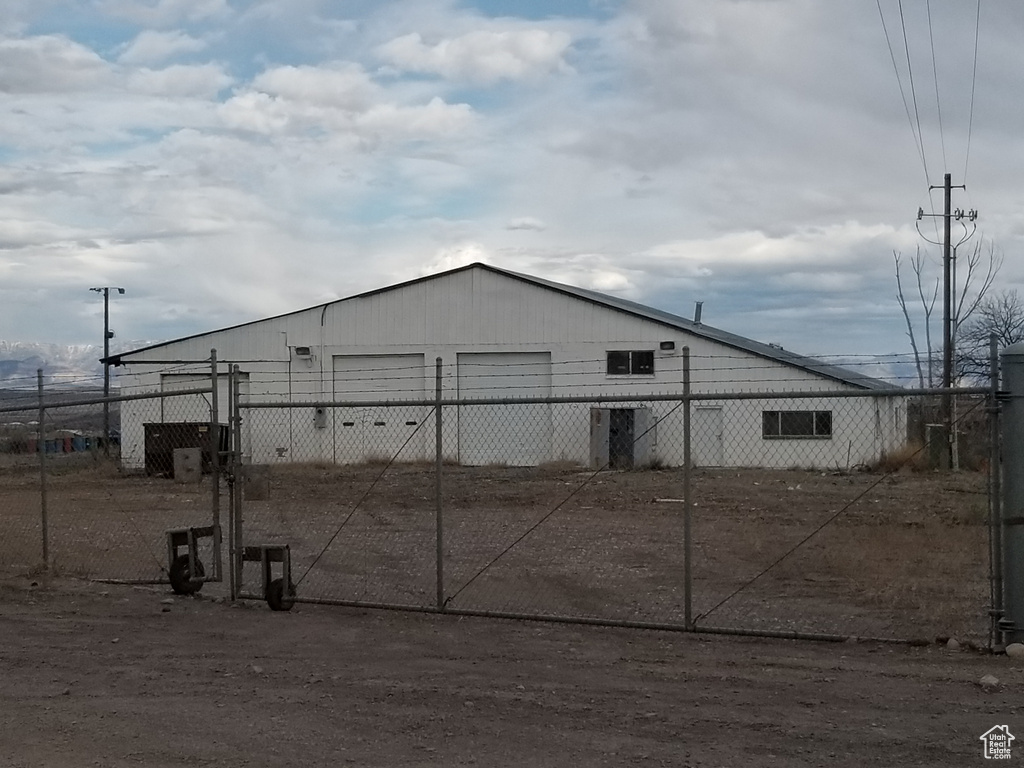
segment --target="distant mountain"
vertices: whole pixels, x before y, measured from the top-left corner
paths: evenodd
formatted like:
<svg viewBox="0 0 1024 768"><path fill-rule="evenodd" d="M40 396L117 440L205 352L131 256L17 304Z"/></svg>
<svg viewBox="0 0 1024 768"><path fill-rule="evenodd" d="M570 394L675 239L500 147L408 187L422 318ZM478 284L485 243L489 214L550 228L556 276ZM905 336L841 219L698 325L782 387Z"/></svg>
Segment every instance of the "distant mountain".
<svg viewBox="0 0 1024 768"><path fill-rule="evenodd" d="M45 384L66 387L95 387L103 385L103 367L100 361L103 355L102 345L64 345L49 343L0 341L0 388L11 389L34 389L37 384L37 371L42 369ZM111 348L111 353L145 346L151 342L126 342Z"/></svg>

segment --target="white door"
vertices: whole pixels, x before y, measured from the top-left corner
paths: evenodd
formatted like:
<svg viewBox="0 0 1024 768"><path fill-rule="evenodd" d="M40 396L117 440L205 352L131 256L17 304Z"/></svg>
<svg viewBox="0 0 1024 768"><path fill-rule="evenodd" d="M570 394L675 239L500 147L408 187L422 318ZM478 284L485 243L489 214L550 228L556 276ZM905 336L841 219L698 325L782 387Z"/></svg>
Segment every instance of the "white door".
<svg viewBox="0 0 1024 768"><path fill-rule="evenodd" d="M512 466L533 466L550 459L552 435L551 407L549 403L516 405L460 405L459 410L459 462L467 465L504 464ZM458 399L549 397L551 393L551 358L548 352L526 353L458 353Z"/></svg>
<svg viewBox="0 0 1024 768"><path fill-rule="evenodd" d="M406 406L367 405L331 409L333 413L326 414L322 429L333 429L334 460L343 464L370 460L391 461L413 461L423 459L428 427L422 424L428 409L423 406ZM342 355L334 357L334 400L340 402L407 400L422 400L425 395L424 355Z"/></svg>
<svg viewBox="0 0 1024 768"><path fill-rule="evenodd" d="M723 410L721 406L695 406L691 421L691 456L694 466L703 467L719 467L724 465L723 430Z"/></svg>

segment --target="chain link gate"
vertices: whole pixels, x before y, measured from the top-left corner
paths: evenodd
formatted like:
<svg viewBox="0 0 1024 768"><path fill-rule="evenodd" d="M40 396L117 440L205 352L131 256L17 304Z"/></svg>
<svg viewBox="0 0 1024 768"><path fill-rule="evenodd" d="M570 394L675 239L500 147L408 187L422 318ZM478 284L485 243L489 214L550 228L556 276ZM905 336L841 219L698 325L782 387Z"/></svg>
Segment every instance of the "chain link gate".
<svg viewBox="0 0 1024 768"><path fill-rule="evenodd" d="M219 544L219 497L216 388L210 380L216 369L215 357L189 366L187 375L177 365L172 384L159 391L129 391L113 397L90 397L73 388L46 385L40 369L35 402L28 406L29 394L19 399L24 402L0 409L5 440L0 480L5 512L0 518L0 565L14 572L50 574L121 583L171 583L176 592L197 592L205 583L221 579ZM108 429L110 415L116 416L121 429Z"/></svg>
<svg viewBox="0 0 1024 768"><path fill-rule="evenodd" d="M910 421L924 429L929 418L915 415L939 392L689 393L661 397L471 399L443 398L453 374L438 364L433 399L273 402L240 398L232 426L237 458L232 502L238 594L289 607L294 601L635 626L839 640L851 637L903 640L955 636L983 644L988 628L988 547L992 446L986 390L955 389L964 471L949 473L928 472L929 440L908 439ZM861 435L840 443L835 434Z"/></svg>

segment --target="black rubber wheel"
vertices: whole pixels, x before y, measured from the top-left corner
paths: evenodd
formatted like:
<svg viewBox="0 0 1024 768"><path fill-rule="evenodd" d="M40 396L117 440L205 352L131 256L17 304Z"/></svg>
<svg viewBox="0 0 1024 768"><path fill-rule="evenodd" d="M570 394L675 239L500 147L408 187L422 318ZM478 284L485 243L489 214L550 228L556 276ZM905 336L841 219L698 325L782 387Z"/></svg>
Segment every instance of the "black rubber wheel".
<svg viewBox="0 0 1024 768"><path fill-rule="evenodd" d="M275 611L289 611L293 607L295 602L296 588L294 584L289 584L288 594L284 594L284 578L279 578L271 581L267 589L266 599L270 608Z"/></svg>
<svg viewBox="0 0 1024 768"><path fill-rule="evenodd" d="M177 557L171 564L169 571L169 579L172 589L176 594L191 595L201 590L204 582L200 580L195 580L190 572L189 557L186 553ZM202 579L205 575L205 569L197 557L195 564L196 569L195 578Z"/></svg>

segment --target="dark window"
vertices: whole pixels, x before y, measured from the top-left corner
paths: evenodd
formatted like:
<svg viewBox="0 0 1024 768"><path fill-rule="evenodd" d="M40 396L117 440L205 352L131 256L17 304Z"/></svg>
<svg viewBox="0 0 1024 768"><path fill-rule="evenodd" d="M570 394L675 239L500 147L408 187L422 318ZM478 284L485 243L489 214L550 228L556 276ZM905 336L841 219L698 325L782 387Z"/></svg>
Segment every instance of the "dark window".
<svg viewBox="0 0 1024 768"><path fill-rule="evenodd" d="M607 374L630 374L630 353L627 351L613 351L608 353L607 358Z"/></svg>
<svg viewBox="0 0 1024 768"><path fill-rule="evenodd" d="M654 375L654 350L641 350L639 351L609 351L607 355L607 373L611 375Z"/></svg>
<svg viewBox="0 0 1024 768"><path fill-rule="evenodd" d="M815 436L826 436L831 437L832 433L832 413L829 411L816 411L814 415L815 421Z"/></svg>
<svg viewBox="0 0 1024 768"><path fill-rule="evenodd" d="M762 415L762 438L830 438L832 434L832 411L764 411Z"/></svg>
<svg viewBox="0 0 1024 768"><path fill-rule="evenodd" d="M631 352L631 373L635 374L654 375L654 352L653 351L639 351Z"/></svg>

